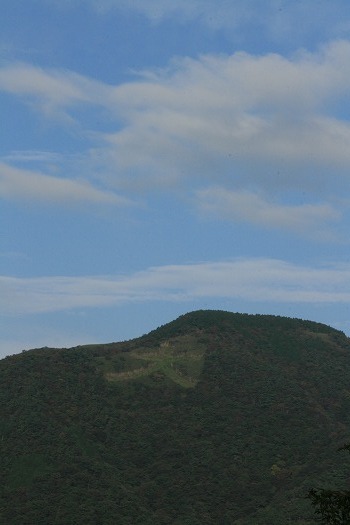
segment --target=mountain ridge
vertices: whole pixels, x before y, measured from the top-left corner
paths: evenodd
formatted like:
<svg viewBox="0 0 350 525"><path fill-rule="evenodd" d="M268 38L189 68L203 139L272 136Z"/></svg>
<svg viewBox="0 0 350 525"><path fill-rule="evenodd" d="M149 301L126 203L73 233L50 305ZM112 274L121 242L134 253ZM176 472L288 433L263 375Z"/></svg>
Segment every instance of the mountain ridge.
<svg viewBox="0 0 350 525"><path fill-rule="evenodd" d="M112 524L257 525L314 524L313 511L305 496L310 487L324 483L331 488L346 485L349 475L346 464L335 450L350 439L350 341L343 333L320 323L283 317L202 310L189 313L138 338L122 342L74 347L70 349L35 349L0 361L1 440L3 481L0 493L0 516L4 523Z"/></svg>

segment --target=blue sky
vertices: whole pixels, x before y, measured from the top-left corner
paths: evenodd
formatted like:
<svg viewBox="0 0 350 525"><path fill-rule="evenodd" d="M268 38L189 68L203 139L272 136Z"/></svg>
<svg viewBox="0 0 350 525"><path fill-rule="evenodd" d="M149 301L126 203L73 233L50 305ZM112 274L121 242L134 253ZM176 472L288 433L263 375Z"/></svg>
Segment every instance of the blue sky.
<svg viewBox="0 0 350 525"><path fill-rule="evenodd" d="M3 0L0 21L0 199L0 356L39 346L71 346L84 343L117 341L136 337L190 310L209 308L252 313L267 313L299 317L326 323L350 334L349 187L350 143L350 4L344 0L292 0Z"/></svg>

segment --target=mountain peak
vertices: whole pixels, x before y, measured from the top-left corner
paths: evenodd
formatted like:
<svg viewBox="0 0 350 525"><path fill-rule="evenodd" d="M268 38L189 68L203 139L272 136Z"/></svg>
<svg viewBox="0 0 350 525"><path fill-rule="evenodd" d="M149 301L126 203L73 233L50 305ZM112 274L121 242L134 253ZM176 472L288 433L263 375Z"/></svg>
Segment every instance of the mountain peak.
<svg viewBox="0 0 350 525"><path fill-rule="evenodd" d="M34 525L38 523L124 525L178 524L283 525L287 522L302 525L314 525L313 511L305 496L311 486L347 483L348 469L336 449L350 440L350 343L344 334L319 323L273 316L243 314L211 310L201 310L186 314L140 338L124 342L63 349L38 349L0 361L0 419L2 484L0 488L0 521L7 524L24 523Z"/></svg>

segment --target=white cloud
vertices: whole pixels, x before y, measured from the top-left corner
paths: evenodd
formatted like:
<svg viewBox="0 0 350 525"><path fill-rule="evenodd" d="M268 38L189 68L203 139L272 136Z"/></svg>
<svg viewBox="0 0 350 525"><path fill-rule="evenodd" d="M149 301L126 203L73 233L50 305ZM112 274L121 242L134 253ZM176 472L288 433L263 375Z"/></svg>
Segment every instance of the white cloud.
<svg viewBox="0 0 350 525"><path fill-rule="evenodd" d="M179 174L195 170L209 171L216 161L219 169L235 169L241 163L261 162L268 163L295 162L348 167L350 163L350 123L336 116L337 106L342 103L347 108L350 83L350 42L336 42L313 54L301 54L291 59L276 55L253 56L245 53L236 53L231 56L205 56L197 60L185 58L174 61L168 69L144 73L133 82L116 86L109 86L67 71L45 71L31 66L17 65L0 69L0 89L22 96L34 96L41 107L66 109L80 103L99 106L108 110L108 120L114 115L118 132L105 134L106 146L118 169L142 167L144 172L156 170L165 177L169 166Z"/></svg>
<svg viewBox="0 0 350 525"><path fill-rule="evenodd" d="M350 163L350 122L346 116L350 108L348 95L350 87L350 41L333 42L316 53L300 53L289 59L275 54L256 56L238 52L230 56L204 56L197 60L186 58L174 60L167 69L144 72L133 82L112 86L66 71L44 70L22 64L0 69L0 88L23 97L35 98L38 108L51 115L60 112L68 114L78 105L99 106L108 117L105 134L101 132L101 120L84 119L84 134L92 141L91 156L86 162L87 169L97 171L109 187L136 191L177 185L187 191L214 185L225 186L229 191L236 192L252 187L267 194L266 203L270 203L270 213L260 201L260 213L264 214L266 226L273 221L267 217L277 215L285 217L285 226L297 228L298 216L311 223L316 219L331 220L336 216L332 207L307 203L297 210L287 207L284 211L272 204L277 197L283 203L283 193L291 189L297 192L312 191L317 195L321 190L333 195L343 194L348 183ZM71 118L79 119L79 112L71 113ZM240 217L249 216L249 211L241 212ZM114 117L115 132L110 131Z"/></svg>
<svg viewBox="0 0 350 525"><path fill-rule="evenodd" d="M121 111L126 123L123 129L108 137L117 167L126 170L142 166L144 172L161 173L165 178L169 165L172 172L177 171L178 175L200 172L201 176L215 179L231 171L233 179L241 172L258 182L261 177L261 169L294 164L295 168L300 165L327 166L346 168L350 165L350 123L332 115L332 106L343 101L346 108L348 91L350 87L350 43L342 42L331 45L319 54L298 56L291 60L275 55L256 57L241 52L228 57L206 56L198 60L185 59L177 61L169 71L156 72L140 81L117 87L113 97L116 111Z"/></svg>
<svg viewBox="0 0 350 525"><path fill-rule="evenodd" d="M27 64L18 63L0 67L0 90L16 95L29 102L33 103L47 116L65 116L64 109L74 105L83 103L88 104L102 104L108 87L100 83L70 71L54 70L55 69L47 70Z"/></svg>
<svg viewBox="0 0 350 525"><path fill-rule="evenodd" d="M107 307L135 302L170 301L184 302L201 298L227 298L258 302L263 302L329 304L350 302L350 265L336 265L325 267L307 267L273 259L238 259L231 261L155 267L128 276L62 277L18 278L4 276L0 280L0 312L4 315L32 314L80 308Z"/></svg>
<svg viewBox="0 0 350 525"><path fill-rule="evenodd" d="M112 193L95 188L87 182L65 179L32 171L12 167L4 163L0 163L0 197L12 199L26 200L32 202L44 202L73 204L79 202L84 202L100 204L115 204L124 205L129 204L127 200Z"/></svg>
<svg viewBox="0 0 350 525"><path fill-rule="evenodd" d="M314 236L316 230L323 235L325 225L330 221L340 218L339 212L329 205L325 204L280 205L267 200L259 194L245 191L230 191L225 188L217 187L199 190L196 194L197 204L202 213L218 216L228 220L249 222L263 227L289 229L302 235L310 230Z"/></svg>

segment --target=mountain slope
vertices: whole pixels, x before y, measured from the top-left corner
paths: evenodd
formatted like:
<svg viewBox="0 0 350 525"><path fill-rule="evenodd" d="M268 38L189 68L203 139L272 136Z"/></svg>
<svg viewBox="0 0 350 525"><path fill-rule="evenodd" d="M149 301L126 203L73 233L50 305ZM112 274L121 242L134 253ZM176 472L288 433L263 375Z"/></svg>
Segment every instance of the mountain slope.
<svg viewBox="0 0 350 525"><path fill-rule="evenodd" d="M349 479L349 466L335 449L350 440L350 344L344 334L321 324L273 316L254 316L216 311L201 311L190 313L140 338L128 342L63 349L37 349L0 361L0 435L2 480L0 506L0 521L7 524L92 524L257 525L314 524L313 513L305 496L310 486L344 487Z"/></svg>

